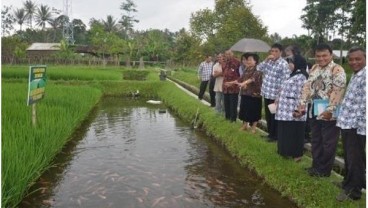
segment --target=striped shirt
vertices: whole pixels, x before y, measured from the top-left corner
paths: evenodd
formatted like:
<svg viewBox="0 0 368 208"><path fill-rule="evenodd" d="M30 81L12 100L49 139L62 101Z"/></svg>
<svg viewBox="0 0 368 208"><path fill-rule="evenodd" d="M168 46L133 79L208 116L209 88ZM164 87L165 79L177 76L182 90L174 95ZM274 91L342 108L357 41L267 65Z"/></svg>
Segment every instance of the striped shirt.
<svg viewBox="0 0 368 208"><path fill-rule="evenodd" d="M290 74L290 69L289 71L288 63L281 57L274 61L272 60L264 61L258 65L258 69L256 70L262 71L264 75L262 84L261 93L262 96L267 99L275 100L277 97L279 93L282 83L288 78Z"/></svg>
<svg viewBox="0 0 368 208"><path fill-rule="evenodd" d="M213 62L207 62L206 61L202 62L199 66L198 71L198 76L199 76L201 81L209 81L211 77L212 72Z"/></svg>
<svg viewBox="0 0 368 208"><path fill-rule="evenodd" d="M342 102L337 120L337 124L336 125L342 129L357 129L357 134L362 135L366 135L366 72L365 67L357 73L352 76L348 86L347 91Z"/></svg>

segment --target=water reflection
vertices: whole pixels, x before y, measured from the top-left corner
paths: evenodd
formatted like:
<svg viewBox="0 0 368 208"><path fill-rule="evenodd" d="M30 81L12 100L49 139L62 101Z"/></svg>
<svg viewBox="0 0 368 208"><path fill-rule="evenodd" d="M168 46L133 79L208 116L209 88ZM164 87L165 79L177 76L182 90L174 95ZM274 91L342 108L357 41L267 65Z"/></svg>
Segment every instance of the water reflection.
<svg viewBox="0 0 368 208"><path fill-rule="evenodd" d="M33 188L35 192L23 200L20 207L168 207L172 208L179 207L296 207L291 203L267 187L249 171L243 168L223 150L211 140L207 138L199 132L193 131L189 126L173 116L169 113L159 113L160 106L148 105L137 100L125 101L114 98L104 99L99 107L95 117L83 133L79 134L72 147L60 155L62 162L45 173Z"/></svg>

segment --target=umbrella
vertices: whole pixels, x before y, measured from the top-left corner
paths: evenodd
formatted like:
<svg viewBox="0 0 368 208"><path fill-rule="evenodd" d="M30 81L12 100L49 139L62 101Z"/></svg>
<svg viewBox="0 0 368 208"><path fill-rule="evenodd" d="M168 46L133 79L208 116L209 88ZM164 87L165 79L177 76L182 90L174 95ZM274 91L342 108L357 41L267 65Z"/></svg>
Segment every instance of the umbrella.
<svg viewBox="0 0 368 208"><path fill-rule="evenodd" d="M245 52L267 52L270 50L270 46L265 42L261 40L257 39L255 39L243 38L233 45L230 49L234 51Z"/></svg>

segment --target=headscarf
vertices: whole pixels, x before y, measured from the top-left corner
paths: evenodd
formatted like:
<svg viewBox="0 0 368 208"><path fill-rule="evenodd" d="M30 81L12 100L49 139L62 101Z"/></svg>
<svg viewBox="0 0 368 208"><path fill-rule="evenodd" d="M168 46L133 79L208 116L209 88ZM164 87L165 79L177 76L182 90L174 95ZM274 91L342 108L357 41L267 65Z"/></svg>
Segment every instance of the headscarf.
<svg viewBox="0 0 368 208"><path fill-rule="evenodd" d="M306 70L307 66L307 64L306 59L302 56L298 54L295 54L293 57L293 61L292 61L294 65L294 69L290 75L290 77L294 76L298 74L303 74L307 79L309 75Z"/></svg>

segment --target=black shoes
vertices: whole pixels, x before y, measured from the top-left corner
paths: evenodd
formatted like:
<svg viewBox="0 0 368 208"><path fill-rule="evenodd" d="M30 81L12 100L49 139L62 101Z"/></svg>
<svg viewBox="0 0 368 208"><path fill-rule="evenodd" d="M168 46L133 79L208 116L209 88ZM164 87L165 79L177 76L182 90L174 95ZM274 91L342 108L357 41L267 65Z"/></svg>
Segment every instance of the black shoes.
<svg viewBox="0 0 368 208"><path fill-rule="evenodd" d="M307 171L310 176L315 177L329 177L330 175L330 173L322 173L311 167L310 168L306 168Z"/></svg>
<svg viewBox="0 0 368 208"><path fill-rule="evenodd" d="M343 190L343 192L342 190L338 196L336 196L336 200L340 202L347 201L358 200L362 197L355 197Z"/></svg>
<svg viewBox="0 0 368 208"><path fill-rule="evenodd" d="M332 183L337 187L341 189L343 188L342 182L333 181Z"/></svg>
<svg viewBox="0 0 368 208"><path fill-rule="evenodd" d="M267 139L267 142L277 142L277 139L273 137L271 137L268 135L261 135L262 138Z"/></svg>
<svg viewBox="0 0 368 208"><path fill-rule="evenodd" d="M266 141L272 143L274 142L277 142L277 139L274 139L270 138Z"/></svg>

